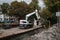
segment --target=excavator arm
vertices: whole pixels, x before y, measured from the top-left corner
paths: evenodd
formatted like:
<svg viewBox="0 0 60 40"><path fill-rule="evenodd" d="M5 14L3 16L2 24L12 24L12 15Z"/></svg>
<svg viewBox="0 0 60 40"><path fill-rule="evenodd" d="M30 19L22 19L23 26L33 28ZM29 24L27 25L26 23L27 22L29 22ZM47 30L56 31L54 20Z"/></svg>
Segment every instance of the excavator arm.
<svg viewBox="0 0 60 40"><path fill-rule="evenodd" d="M27 19L33 15L36 15L36 18L39 19L40 19L40 17L37 10L35 10L35 11L31 13L26 15L26 20L29 20Z"/></svg>

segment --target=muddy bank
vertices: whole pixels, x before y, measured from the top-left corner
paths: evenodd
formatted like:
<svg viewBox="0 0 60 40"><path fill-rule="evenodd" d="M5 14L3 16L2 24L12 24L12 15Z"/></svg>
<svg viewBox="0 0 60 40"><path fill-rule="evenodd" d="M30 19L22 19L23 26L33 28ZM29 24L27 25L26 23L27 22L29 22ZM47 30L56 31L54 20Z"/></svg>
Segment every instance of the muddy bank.
<svg viewBox="0 0 60 40"><path fill-rule="evenodd" d="M36 34L22 40L60 40L60 27L58 27L54 25L54 26L50 28L47 30L45 30L37 34Z"/></svg>
<svg viewBox="0 0 60 40"><path fill-rule="evenodd" d="M41 28L37 28L39 29L35 29L35 30L24 33L16 35L11 36L6 38L0 39L3 40L24 40L32 36L33 35L37 34L43 31L45 29Z"/></svg>
<svg viewBox="0 0 60 40"><path fill-rule="evenodd" d="M55 24L54 26L47 29L40 28L26 33L20 34L13 36L9 37L3 40L60 40L60 27L57 27Z"/></svg>

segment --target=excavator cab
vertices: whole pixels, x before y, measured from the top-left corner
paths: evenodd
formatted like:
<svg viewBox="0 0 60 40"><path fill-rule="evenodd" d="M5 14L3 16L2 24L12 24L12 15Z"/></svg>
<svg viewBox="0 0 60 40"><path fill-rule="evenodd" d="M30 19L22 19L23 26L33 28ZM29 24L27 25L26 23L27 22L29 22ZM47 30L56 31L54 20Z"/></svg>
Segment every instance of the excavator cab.
<svg viewBox="0 0 60 40"><path fill-rule="evenodd" d="M31 28L33 25L32 23L25 20L20 20L20 28L23 29Z"/></svg>

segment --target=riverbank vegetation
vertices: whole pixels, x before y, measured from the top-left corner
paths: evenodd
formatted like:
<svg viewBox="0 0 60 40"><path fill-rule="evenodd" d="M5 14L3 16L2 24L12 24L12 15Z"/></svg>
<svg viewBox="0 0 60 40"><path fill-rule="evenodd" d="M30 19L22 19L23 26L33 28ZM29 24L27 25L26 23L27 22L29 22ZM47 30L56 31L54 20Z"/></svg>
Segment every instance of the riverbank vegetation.
<svg viewBox="0 0 60 40"><path fill-rule="evenodd" d="M32 0L30 4L28 4L24 1L20 1L22 2L14 1L10 3L12 4L4 3L1 5L2 11L3 14L7 14L7 15L19 17L19 19L21 19L25 18L25 15L32 12L36 9L38 9L38 11L40 15L45 21L47 24L47 26L49 22L51 25L58 23L57 22L56 12L60 11L60 1L58 0L43 0L45 5L45 6L42 10L41 12L41 7L37 4L39 4L38 0Z"/></svg>

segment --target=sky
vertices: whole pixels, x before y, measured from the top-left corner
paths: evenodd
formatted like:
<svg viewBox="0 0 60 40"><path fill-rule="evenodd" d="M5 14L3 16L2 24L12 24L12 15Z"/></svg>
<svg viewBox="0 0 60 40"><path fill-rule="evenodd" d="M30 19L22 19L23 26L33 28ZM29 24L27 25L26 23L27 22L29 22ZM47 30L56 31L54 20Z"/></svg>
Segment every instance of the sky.
<svg viewBox="0 0 60 40"><path fill-rule="evenodd" d="M11 3L12 1L16 1L14 0L0 0L0 4L4 3L2 2ZM45 7L45 6L42 0L39 0L39 5L41 8ZM24 1L28 3L28 4L32 1L30 0L16 0L20 2L20 1Z"/></svg>

